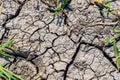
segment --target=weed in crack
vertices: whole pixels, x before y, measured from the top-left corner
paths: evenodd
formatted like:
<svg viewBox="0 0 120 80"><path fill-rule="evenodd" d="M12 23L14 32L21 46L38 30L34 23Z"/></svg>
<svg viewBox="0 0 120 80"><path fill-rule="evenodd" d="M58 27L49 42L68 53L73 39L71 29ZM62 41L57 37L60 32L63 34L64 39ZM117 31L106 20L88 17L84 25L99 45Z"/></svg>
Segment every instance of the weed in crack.
<svg viewBox="0 0 120 80"><path fill-rule="evenodd" d="M120 38L120 30L113 30L114 33L117 33L111 38L107 38L105 41L106 44L112 43L113 45L114 55L116 59L116 65L119 71L120 69L120 57L119 52L117 46L117 40L116 40L119 36Z"/></svg>
<svg viewBox="0 0 120 80"><path fill-rule="evenodd" d="M12 80L17 80L15 79L20 80L24 80L24 79L10 71L4 68L4 65L6 64L1 64L0 67L0 78ZM14 40L13 39L9 39L8 41L0 46L0 56L8 57L13 58L15 57L13 56L8 54L3 51L1 51L7 47L12 48L11 44L12 44Z"/></svg>

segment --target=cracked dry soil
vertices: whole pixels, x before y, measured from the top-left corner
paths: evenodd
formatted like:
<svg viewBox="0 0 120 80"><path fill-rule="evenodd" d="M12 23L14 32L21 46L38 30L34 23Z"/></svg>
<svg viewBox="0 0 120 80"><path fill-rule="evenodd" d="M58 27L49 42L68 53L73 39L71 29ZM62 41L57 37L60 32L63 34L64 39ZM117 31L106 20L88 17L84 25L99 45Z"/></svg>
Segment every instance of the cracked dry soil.
<svg viewBox="0 0 120 80"><path fill-rule="evenodd" d="M115 60L112 47L106 47L102 46L101 42L102 42L107 38L112 37L113 33L112 34L113 27L110 25L93 25L92 27L86 24L93 23L102 22L101 16L98 10L98 7L94 5L90 5L90 0L71 0L70 6L72 7L72 11L65 11L65 13L60 12L59 15L62 15L61 24L57 26L58 17L56 16L51 12L47 9L49 7L47 5L41 2L43 0L4 0L4 4L3 6L2 13L0 16L0 42L2 43L13 36L13 35L17 35L14 38L14 47L18 50L19 50L21 54L27 54L27 56L20 55L16 55L16 59L14 60L10 60L6 66L6 68L21 76L26 80L37 80L40 76L40 78L44 78L46 80L120 80L120 74L118 71L116 67ZM120 1L118 0L111 0L111 7L115 9L119 9L120 7ZM112 15L109 15L109 18L104 17L106 23L108 20L111 24L112 20ZM120 24L117 24L115 28L119 29ZM1 56L0 61L2 63L4 59ZM118 40L118 48L120 43ZM67 17L64 17L66 13Z"/></svg>

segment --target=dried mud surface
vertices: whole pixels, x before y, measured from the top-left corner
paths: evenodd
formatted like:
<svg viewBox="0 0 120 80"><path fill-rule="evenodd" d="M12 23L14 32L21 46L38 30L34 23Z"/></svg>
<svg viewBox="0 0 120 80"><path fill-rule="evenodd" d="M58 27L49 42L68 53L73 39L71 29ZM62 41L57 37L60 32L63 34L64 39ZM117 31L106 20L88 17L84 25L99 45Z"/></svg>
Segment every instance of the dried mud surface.
<svg viewBox="0 0 120 80"><path fill-rule="evenodd" d="M70 4L71 8L72 6L72 11L65 11L66 16L67 14L67 20L65 16L61 11L59 15L62 15L61 23L58 23L58 17L48 10L47 11L48 6L44 4L39 0L19 0L16 2L17 0L4 0L4 3L2 13L0 16L0 38L1 44L15 35L14 40L14 46L17 50L21 51L21 54L28 54L25 57L17 55L15 60L7 60L1 57L0 60L0 64L4 60L8 61L8 65L6 65L6 68L21 76L26 80L37 80L40 76L40 78L44 78L46 80L120 80L120 74L117 69L116 67L115 60L112 47L106 47L102 46L102 41L103 43L106 38L112 37L113 33L112 34L113 26L109 25L93 25L91 26L87 24L102 22L101 16L98 10L98 7L94 5L89 5L90 1L88 0L72 0ZM120 5L120 1L119 0L113 1L115 0L111 0L111 7L115 9L119 9ZM107 22L112 22L112 15L109 15L109 18L104 18L106 23ZM116 24L116 29L119 29L120 24ZM118 48L120 43L118 40Z"/></svg>

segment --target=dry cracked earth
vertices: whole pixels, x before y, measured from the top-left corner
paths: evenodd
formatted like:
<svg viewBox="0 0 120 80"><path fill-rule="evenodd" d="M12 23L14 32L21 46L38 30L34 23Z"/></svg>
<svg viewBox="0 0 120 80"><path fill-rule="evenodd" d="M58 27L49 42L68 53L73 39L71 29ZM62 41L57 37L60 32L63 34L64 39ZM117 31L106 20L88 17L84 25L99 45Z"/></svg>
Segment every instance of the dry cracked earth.
<svg viewBox="0 0 120 80"><path fill-rule="evenodd" d="M112 46L104 46L103 42L107 38L108 38L112 37L114 33L112 32L114 24L116 26L115 29L119 29L120 24L115 22L113 22L113 15L111 14L110 13L107 17L105 13L104 20L105 24L102 23L103 18L100 14L97 6L93 4L92 6L91 1L92 0L71 0L69 6L70 9L62 11L57 15L54 15L53 11L48 10L51 9L48 5L41 1L45 1L43 0L8 0L4 0L4 3L1 15L0 16L0 43L2 44L3 43L14 36L14 42L13 44L15 49L16 49L15 53L11 53L16 57L16 59L12 59L0 58L0 62L7 61L8 63L6 66L6 68L21 76L26 80L36 80L39 78L43 78L43 80L120 80L120 74L116 67L115 59ZM114 9L119 9L120 7L120 1L118 0L111 0L111 7ZM119 47L120 42L119 41L117 42L118 48L119 49L120 49L120 45ZM49 3L49 0L45 0L47 2L45 3Z"/></svg>

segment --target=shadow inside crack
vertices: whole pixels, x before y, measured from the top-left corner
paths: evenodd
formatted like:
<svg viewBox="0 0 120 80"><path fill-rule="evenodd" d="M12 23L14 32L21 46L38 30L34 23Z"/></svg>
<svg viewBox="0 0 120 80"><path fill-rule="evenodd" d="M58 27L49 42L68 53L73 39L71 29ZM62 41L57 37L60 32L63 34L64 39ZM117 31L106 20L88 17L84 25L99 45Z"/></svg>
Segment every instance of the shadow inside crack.
<svg viewBox="0 0 120 80"><path fill-rule="evenodd" d="M15 50L8 48L4 48L3 51L4 52L15 57L21 57L27 60L32 60L36 58L38 56L36 55L29 54L31 53L28 51L23 51Z"/></svg>

